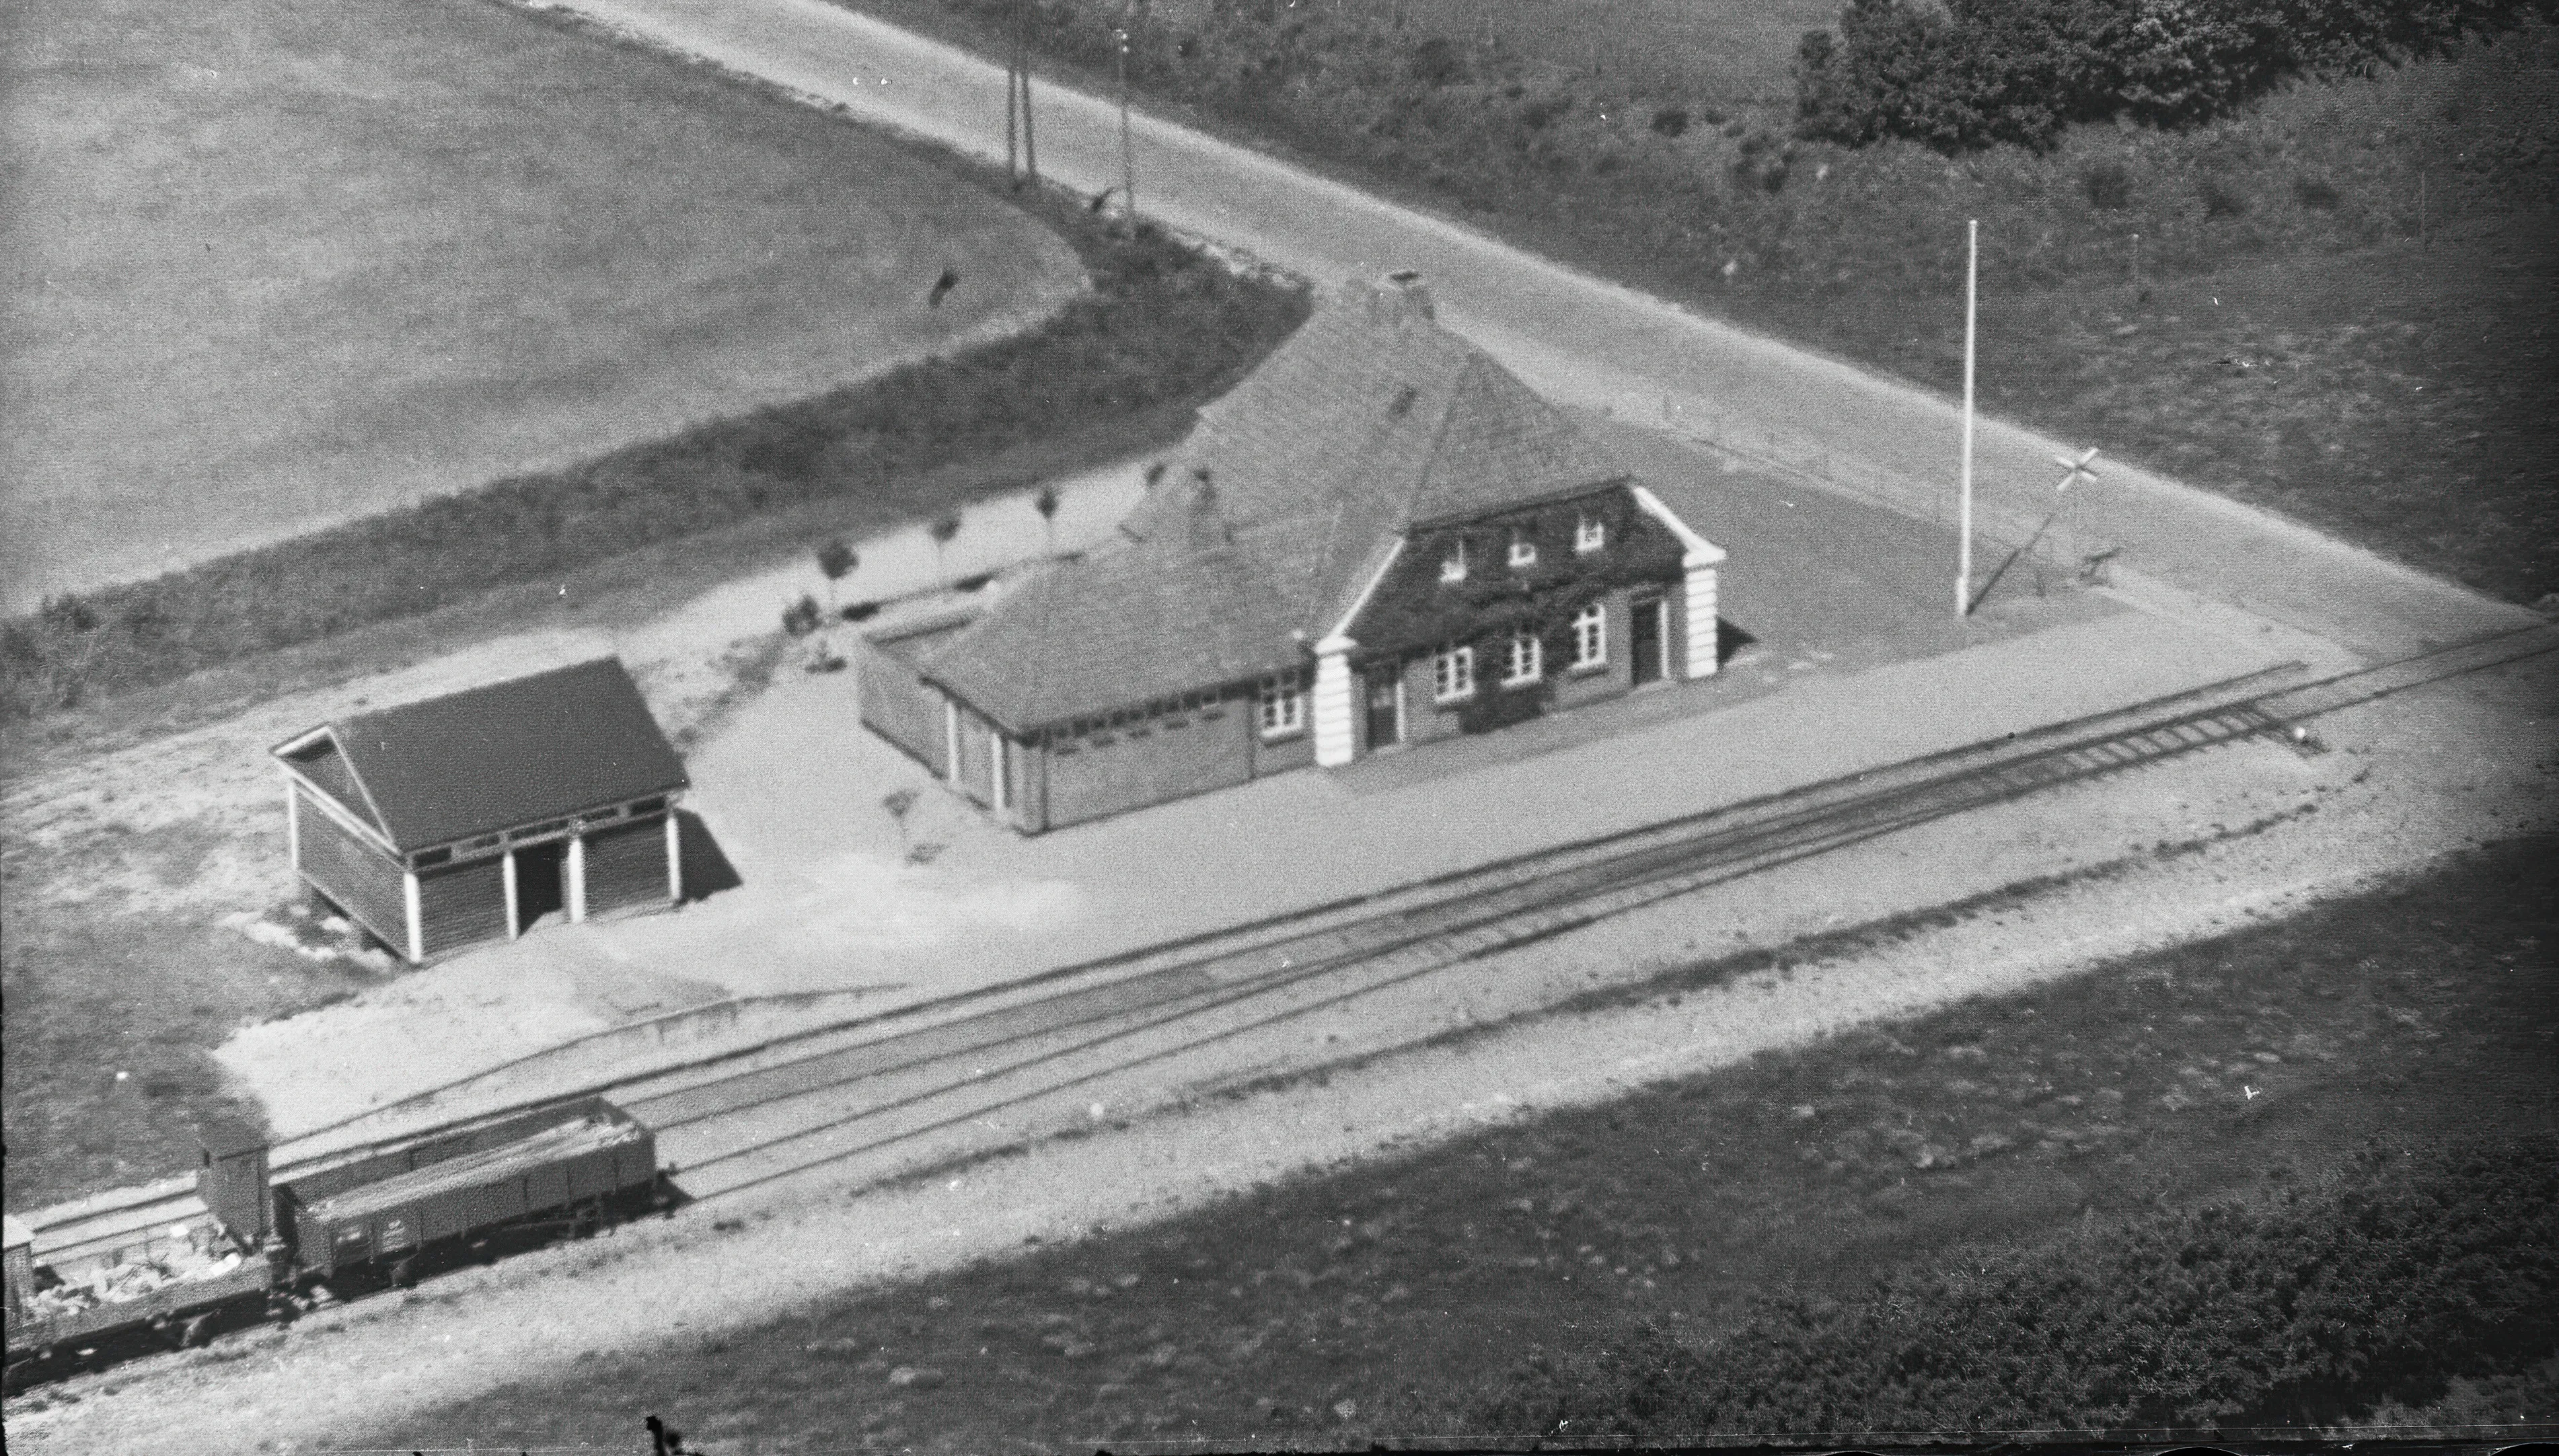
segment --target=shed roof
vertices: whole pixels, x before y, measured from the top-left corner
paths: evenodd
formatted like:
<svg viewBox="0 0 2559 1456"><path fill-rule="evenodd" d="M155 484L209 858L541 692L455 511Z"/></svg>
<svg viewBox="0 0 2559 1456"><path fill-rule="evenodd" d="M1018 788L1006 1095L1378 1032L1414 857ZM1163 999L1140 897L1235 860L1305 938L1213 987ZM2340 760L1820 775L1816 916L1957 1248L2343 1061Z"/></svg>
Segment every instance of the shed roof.
<svg viewBox="0 0 2559 1456"><path fill-rule="evenodd" d="M682 762L665 737L620 659L608 657L333 721L273 750L280 759L304 750L323 734L342 757L365 801L348 806L376 824L402 852L460 840L688 787Z"/></svg>

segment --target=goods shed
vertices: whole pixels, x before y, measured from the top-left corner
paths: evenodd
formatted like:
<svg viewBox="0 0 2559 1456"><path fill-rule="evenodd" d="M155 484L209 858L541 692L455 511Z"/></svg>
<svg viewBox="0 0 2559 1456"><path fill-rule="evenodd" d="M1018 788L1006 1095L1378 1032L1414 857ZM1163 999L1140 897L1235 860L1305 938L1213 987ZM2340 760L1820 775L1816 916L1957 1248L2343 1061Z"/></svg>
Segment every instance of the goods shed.
<svg viewBox="0 0 2559 1456"><path fill-rule="evenodd" d="M480 941L515 938L550 911L576 922L609 910L676 902L682 894L677 800L689 784L681 765L619 659L600 659L322 724L271 750L286 776L289 855L299 881L413 963Z"/></svg>

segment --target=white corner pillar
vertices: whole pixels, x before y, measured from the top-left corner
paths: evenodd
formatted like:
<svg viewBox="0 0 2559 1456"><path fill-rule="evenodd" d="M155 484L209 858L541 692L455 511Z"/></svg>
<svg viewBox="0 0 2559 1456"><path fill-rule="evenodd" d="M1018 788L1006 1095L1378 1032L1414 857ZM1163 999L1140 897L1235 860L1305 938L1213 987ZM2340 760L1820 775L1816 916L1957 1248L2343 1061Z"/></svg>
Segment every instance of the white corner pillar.
<svg viewBox="0 0 2559 1456"><path fill-rule="evenodd" d="M1712 675L1718 671L1719 623L1718 570L1728 554L1675 513L1647 488L1635 484L1628 491L1640 509L1666 526L1682 542L1685 579L1682 614L1686 655L1685 675L1691 679Z"/></svg>
<svg viewBox="0 0 2559 1456"><path fill-rule="evenodd" d="M404 918L406 937L406 956L411 963L422 962L424 953L421 893L419 878L412 869L403 873Z"/></svg>
<svg viewBox="0 0 2559 1456"><path fill-rule="evenodd" d="M1000 816L1009 810L1010 802L1007 780L1008 764L1007 741L1002 731L990 722L987 737L989 747L991 807Z"/></svg>
<svg viewBox="0 0 2559 1456"><path fill-rule="evenodd" d="M944 698L946 727L946 760L944 781L957 785L962 777L960 714L956 700L946 694Z"/></svg>
<svg viewBox="0 0 2559 1456"><path fill-rule="evenodd" d="M669 898L671 904L678 904L682 901L681 847L679 818L671 802L666 817L666 843L668 874Z"/></svg>
<svg viewBox="0 0 2559 1456"><path fill-rule="evenodd" d="M566 894L570 923L582 923L586 918L586 835L581 831L572 833L568 841L566 868L567 881Z"/></svg>
<svg viewBox="0 0 2559 1456"><path fill-rule="evenodd" d="M288 849L289 865L298 873L301 867L299 823L300 793L294 782L288 776L286 783Z"/></svg>
<svg viewBox="0 0 2559 1456"><path fill-rule="evenodd" d="M1347 656L1357 643L1337 635L1319 643L1311 705L1314 757L1317 765L1328 768L1346 765L1355 759L1354 690Z"/></svg>
<svg viewBox="0 0 2559 1456"><path fill-rule="evenodd" d="M523 932L518 861L516 851L511 847L502 854L502 877L508 938L512 941L521 938Z"/></svg>
<svg viewBox="0 0 2559 1456"><path fill-rule="evenodd" d="M1715 674L1719 669L1719 570L1713 560L1701 562L1694 553L1685 561L1684 613L1688 678L1698 678Z"/></svg>

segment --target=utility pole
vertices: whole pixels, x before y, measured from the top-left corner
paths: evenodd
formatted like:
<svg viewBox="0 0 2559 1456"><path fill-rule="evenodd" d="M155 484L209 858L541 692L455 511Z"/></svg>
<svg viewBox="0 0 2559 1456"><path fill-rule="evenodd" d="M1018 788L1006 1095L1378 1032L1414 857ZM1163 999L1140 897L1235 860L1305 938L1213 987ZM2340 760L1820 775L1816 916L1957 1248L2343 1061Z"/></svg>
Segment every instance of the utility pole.
<svg viewBox="0 0 2559 1456"><path fill-rule="evenodd" d="M1039 179L1032 103L1030 26L1030 9L1026 2L1021 8L1016 24L1016 50L1022 131L1024 166L1028 180L1036 186Z"/></svg>
<svg viewBox="0 0 2559 1456"><path fill-rule="evenodd" d="M1968 241L1963 387L1963 407L1959 485L1959 556L1956 607L1959 618L1968 617L1971 605L1970 580L1972 572L1972 462L1973 456L1978 255L1978 219L1968 220Z"/></svg>
<svg viewBox="0 0 2559 1456"><path fill-rule="evenodd" d="M1120 135L1124 177L1123 182L1124 207L1132 237L1137 225L1137 209L1133 175L1133 155L1130 118L1129 70L1132 43L1132 30L1137 18L1137 7L1132 3L1124 15L1124 26L1118 31Z"/></svg>

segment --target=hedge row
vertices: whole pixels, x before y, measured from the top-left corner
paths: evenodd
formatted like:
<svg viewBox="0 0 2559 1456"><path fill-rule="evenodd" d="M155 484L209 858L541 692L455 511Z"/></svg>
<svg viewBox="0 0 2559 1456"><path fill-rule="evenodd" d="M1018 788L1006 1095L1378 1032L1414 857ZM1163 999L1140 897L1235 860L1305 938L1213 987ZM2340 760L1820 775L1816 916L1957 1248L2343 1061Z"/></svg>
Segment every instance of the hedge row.
<svg viewBox="0 0 2559 1456"><path fill-rule="evenodd" d="M2339 1424L2391 1399L2415 1407L2442 1397L2451 1379L2522 1371L2559 1350L2559 1135L2396 1159L2372 1152L2326 1186L2152 1216L2125 1229L2081 1233L2042 1249L1980 1251L1955 1266L1902 1273L1848 1301L1765 1298L1732 1334L1701 1348L1682 1345L1658 1330L1583 1358L1530 1360L1476 1398L1467 1429L1669 1436L1714 1432L1965 1431Z"/></svg>
<svg viewBox="0 0 2559 1456"><path fill-rule="evenodd" d="M819 397L721 420L553 473L518 477L153 579L51 600L37 613L0 624L0 721L15 720L375 623L425 613L486 591L574 570L631 550L820 499L879 493L900 479L1117 416L1214 395L1296 327L1307 306L1300 290L1246 276L1149 228L1132 237L1107 230L1069 201L1043 197L1029 204L1077 245L1095 286L1034 332L948 358L935 358Z"/></svg>
<svg viewBox="0 0 2559 1456"><path fill-rule="evenodd" d="M1897 135L1949 152L2006 143L2048 148L2071 123L2120 117L2159 127L2188 126L2226 115L2292 76L2359 73L2450 51L2464 36L2511 30L2530 18L2559 16L2553 0L1851 0L1833 32L1811 31L1802 41L1795 70L1801 135L1857 147Z"/></svg>

